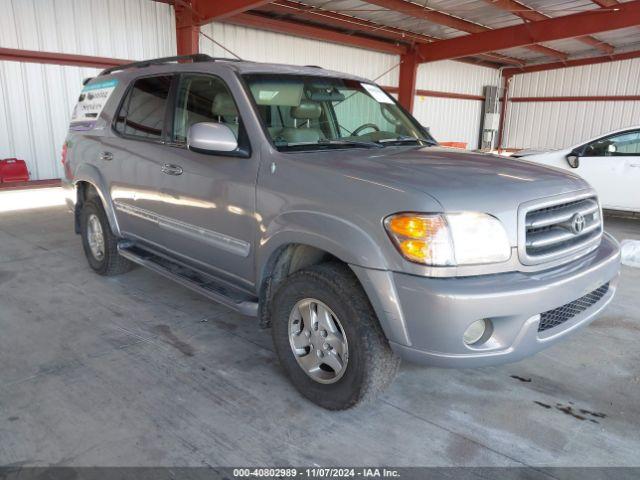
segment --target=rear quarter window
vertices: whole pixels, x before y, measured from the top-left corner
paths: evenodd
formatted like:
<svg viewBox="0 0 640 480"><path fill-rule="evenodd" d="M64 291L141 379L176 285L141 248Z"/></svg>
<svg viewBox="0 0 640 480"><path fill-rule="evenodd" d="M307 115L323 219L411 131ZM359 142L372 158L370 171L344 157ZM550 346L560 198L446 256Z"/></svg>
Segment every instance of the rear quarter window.
<svg viewBox="0 0 640 480"><path fill-rule="evenodd" d="M79 96L71 116L71 129L78 129L82 130L91 129L99 118L105 106L112 95L118 84L118 79L110 79L106 80L95 80L84 86Z"/></svg>

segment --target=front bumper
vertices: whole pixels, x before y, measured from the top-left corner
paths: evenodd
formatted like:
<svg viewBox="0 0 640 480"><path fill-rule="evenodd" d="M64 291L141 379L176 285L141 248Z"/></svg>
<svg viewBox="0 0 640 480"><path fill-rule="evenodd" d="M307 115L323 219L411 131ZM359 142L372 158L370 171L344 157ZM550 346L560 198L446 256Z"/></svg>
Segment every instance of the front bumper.
<svg viewBox="0 0 640 480"><path fill-rule="evenodd" d="M404 359L416 363L447 367L475 367L517 361L550 346L568 334L590 323L612 299L617 288L620 264L619 245L606 233L596 250L576 261L545 271L527 273L517 272L490 275L439 279L353 267L371 300L394 351ZM538 327L541 313L563 306L597 289L608 282L609 290L600 300L558 326L539 332ZM490 337L480 345L468 346L463 341L463 333L471 323L482 318L491 320L493 331Z"/></svg>

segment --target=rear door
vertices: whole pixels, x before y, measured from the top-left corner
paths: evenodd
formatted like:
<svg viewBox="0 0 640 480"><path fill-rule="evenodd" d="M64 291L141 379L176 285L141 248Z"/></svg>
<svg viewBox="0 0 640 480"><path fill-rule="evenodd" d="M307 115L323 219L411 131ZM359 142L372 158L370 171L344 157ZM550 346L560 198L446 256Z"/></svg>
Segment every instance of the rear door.
<svg viewBox="0 0 640 480"><path fill-rule="evenodd" d="M158 220L164 208L161 188L164 178L163 167L165 163L168 107L174 76L165 74L139 78L133 81L116 114L114 128L116 135L106 140L101 155L101 160L110 173L110 190L121 232L126 236L156 244L162 244L162 232Z"/></svg>
<svg viewBox="0 0 640 480"><path fill-rule="evenodd" d="M166 247L180 257L210 270L221 277L240 285L251 286L254 279L254 267L253 258L258 221L255 214L255 187L258 169L258 152L243 157L233 152L215 154L190 152L186 144L189 127L196 123L205 122L222 123L231 129L246 153L252 151L234 97L223 79L215 75L202 73L180 74L178 87L176 91L174 125L171 146L167 148L170 158L166 159L172 170L163 175L164 213L167 218L165 238Z"/></svg>
<svg viewBox="0 0 640 480"><path fill-rule="evenodd" d="M614 209L640 211L640 142L640 130L630 130L599 139L584 146L581 152L579 166L576 172L590 183L597 191L603 207Z"/></svg>

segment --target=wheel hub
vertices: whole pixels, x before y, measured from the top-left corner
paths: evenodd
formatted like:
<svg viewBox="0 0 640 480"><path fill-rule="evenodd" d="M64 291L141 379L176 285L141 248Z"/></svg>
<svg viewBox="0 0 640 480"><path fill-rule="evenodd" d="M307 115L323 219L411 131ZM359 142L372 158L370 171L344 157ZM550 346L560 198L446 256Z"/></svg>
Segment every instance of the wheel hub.
<svg viewBox="0 0 640 480"><path fill-rule="evenodd" d="M289 338L292 351L299 365L309 377L318 382L327 384L337 382L345 373L348 361L348 344L345 332L338 318L327 305L317 299L307 298L296 303L291 311L289 319Z"/></svg>
<svg viewBox="0 0 640 480"><path fill-rule="evenodd" d="M96 214L90 214L87 221L87 239L90 249L92 255L96 260L100 261L104 258L105 250L104 234L103 231L102 226Z"/></svg>

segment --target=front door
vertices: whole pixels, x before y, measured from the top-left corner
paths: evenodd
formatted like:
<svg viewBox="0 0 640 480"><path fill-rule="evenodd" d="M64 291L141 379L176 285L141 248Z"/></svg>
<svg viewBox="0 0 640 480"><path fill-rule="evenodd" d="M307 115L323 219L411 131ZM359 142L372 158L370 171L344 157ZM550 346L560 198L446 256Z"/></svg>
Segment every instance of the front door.
<svg viewBox="0 0 640 480"><path fill-rule="evenodd" d="M587 144L583 149L580 156L580 162L577 173L586 180L596 189L603 207L613 209L640 211L640 130L631 130L606 137Z"/></svg>
<svg viewBox="0 0 640 480"><path fill-rule="evenodd" d="M258 153L252 153L249 159L222 153L218 154L198 153L187 149L186 143L189 127L196 123L205 122L221 123L229 127L241 144L248 141L233 97L222 78L207 74L181 74L177 89L171 146L167 148L170 156L169 169L163 177L164 211L169 223L164 226L166 247L176 255L207 269L231 281L250 287L254 280L254 242L258 225L255 213L255 189L258 167Z"/></svg>

